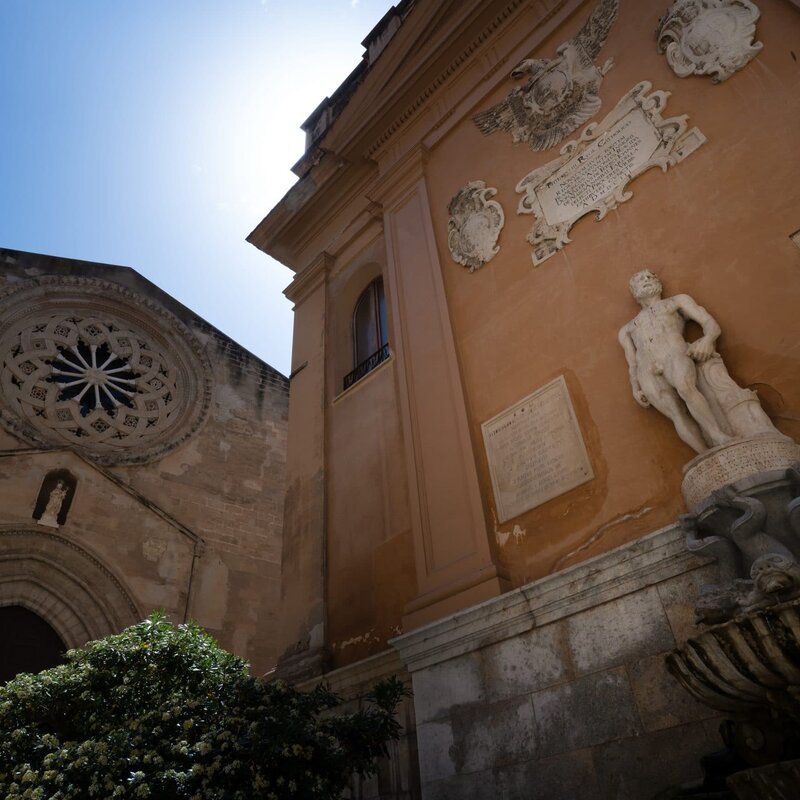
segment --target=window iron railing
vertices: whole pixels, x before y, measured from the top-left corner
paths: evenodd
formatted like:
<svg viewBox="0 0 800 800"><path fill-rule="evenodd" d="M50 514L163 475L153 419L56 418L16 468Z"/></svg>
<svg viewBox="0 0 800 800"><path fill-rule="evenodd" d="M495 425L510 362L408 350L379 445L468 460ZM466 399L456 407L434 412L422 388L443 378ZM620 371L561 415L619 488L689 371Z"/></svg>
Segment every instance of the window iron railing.
<svg viewBox="0 0 800 800"><path fill-rule="evenodd" d="M343 390L347 390L351 386L375 368L389 357L389 346L388 342L359 364L348 374L344 377L343 386Z"/></svg>

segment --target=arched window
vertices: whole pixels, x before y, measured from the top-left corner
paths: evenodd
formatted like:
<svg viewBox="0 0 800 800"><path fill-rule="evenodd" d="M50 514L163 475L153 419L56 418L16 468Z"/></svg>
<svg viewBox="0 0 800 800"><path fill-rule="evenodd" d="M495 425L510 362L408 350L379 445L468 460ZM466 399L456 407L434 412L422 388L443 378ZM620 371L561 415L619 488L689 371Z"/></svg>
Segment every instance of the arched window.
<svg viewBox="0 0 800 800"><path fill-rule="evenodd" d="M353 335L354 369L344 379L344 390L349 387L387 358L389 354L385 298L382 278L377 278L362 293L356 303L353 314Z"/></svg>

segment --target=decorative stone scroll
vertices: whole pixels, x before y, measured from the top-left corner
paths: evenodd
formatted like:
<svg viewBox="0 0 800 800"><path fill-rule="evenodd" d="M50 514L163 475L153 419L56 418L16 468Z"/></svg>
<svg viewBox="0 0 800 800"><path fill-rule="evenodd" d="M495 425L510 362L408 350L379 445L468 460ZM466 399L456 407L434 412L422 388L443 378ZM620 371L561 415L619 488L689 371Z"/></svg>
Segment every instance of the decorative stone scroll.
<svg viewBox="0 0 800 800"><path fill-rule="evenodd" d="M543 150L552 147L598 112L601 106L599 90L603 77L612 66L611 58L600 68L593 64L607 37L618 12L618 0L601 0L575 37L559 45L556 59L525 59L512 71L511 78L516 80L528 76L526 83L513 89L503 101L472 117L475 124L486 135L502 130L509 131L514 142L524 141L534 150Z"/></svg>
<svg viewBox="0 0 800 800"><path fill-rule="evenodd" d="M664 53L670 66L679 78L694 75L712 75L712 83L720 83L742 68L762 50L762 42L754 42L755 24L761 13L751 0L677 0L660 21L656 32L659 52Z"/></svg>
<svg viewBox="0 0 800 800"><path fill-rule="evenodd" d="M472 181L462 188L451 200L448 207L450 216L448 224L448 247L455 262L467 267L472 272L487 263L499 250L497 242L505 220L503 210L499 202L489 199L496 194L497 188L487 188L484 181Z"/></svg>
<svg viewBox="0 0 800 800"><path fill-rule="evenodd" d="M560 376L483 424L482 429L495 500L498 522L504 522L544 503L592 479L594 476L564 378Z"/></svg>
<svg viewBox="0 0 800 800"><path fill-rule="evenodd" d="M664 119L662 115L669 93L652 89L651 82L643 81L632 88L601 122L588 125L578 138L563 145L560 157L529 173L516 185L516 191L522 194L517 213L535 215L536 222L527 238L534 248L532 256L535 267L569 244L569 230L576 221L593 210L600 221L608 212L633 196L626 188L631 180L652 167L660 167L663 172L693 153L706 139L696 127L688 131L687 115Z"/></svg>

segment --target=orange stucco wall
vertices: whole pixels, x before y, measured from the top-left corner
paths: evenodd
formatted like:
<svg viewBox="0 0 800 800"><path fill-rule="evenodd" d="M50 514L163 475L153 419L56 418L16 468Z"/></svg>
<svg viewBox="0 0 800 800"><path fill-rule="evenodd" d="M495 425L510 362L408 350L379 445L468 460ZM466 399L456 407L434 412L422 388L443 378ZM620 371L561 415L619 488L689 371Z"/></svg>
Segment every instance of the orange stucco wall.
<svg viewBox="0 0 800 800"><path fill-rule="evenodd" d="M674 522L683 511L680 468L694 456L660 413L635 405L617 332L639 310L626 288L631 274L648 266L662 276L666 294L690 293L723 327L719 348L735 380L758 390L763 406L784 433L800 438L800 372L797 368L800 253L788 236L800 228L799 93L800 13L787 0L761 0L757 34L764 51L728 81L715 86L708 77L677 78L656 46L655 31L664 0L620 0L619 16L595 62L615 61L600 87L602 107L591 121L598 122L642 80L671 93L663 116L687 115L708 141L666 173L654 168L631 182L632 198L598 222L588 215L573 226L567 248L534 269L527 236L535 217L517 214L516 185L527 173L558 156L559 146L537 153L502 131L485 137L470 120L519 85L507 76L523 57L549 58L580 29L596 2L478 3L440 15L441 3L419 1L326 132L304 177L251 236L251 241L297 269L296 285L306 285L322 252L326 259L324 311L314 312L313 334L323 325L324 388L324 451L314 448L308 466L324 476L324 522L286 523L286 538L303 537L324 553L324 567L291 584L297 596L324 598L325 642L335 665L347 664L383 648L388 637L589 558ZM591 481L499 526L480 425L561 374L565 377L595 475ZM475 179L495 188L506 215L498 255L473 274L452 260L447 245L448 203L460 188ZM343 394L340 381L352 365L350 324L358 292L381 273L390 311L390 360ZM311 336L302 309L310 300L298 299L296 343ZM292 382L293 402L299 395L305 372ZM289 451L304 438L290 426ZM284 561L284 601L292 560ZM294 639L313 641L301 624Z"/></svg>
<svg viewBox="0 0 800 800"><path fill-rule="evenodd" d="M333 267L328 286L327 336L329 344L326 423L327 541L326 556L328 644L333 663L337 667L384 649L386 640L402 631L399 626L404 607L416 594L416 583L401 430L397 409L397 387L392 359L343 392L343 376L352 369L352 310L362 290L382 271L384 238L371 239L368 234L349 252L343 253Z"/></svg>
<svg viewBox="0 0 800 800"><path fill-rule="evenodd" d="M573 226L570 245L537 268L533 268L526 236L535 218L515 213L519 197L513 188L524 175L558 155L558 147L538 154L501 131L485 138L468 117L503 98L513 84L509 79L477 104L431 152L426 171L434 225L465 392L490 537L516 585L607 550L671 522L684 510L680 494L681 468L694 454L678 440L668 420L653 410L640 410L631 397L625 360L615 334L639 310L626 289L631 274L648 266L662 276L666 294L689 293L715 316L723 329L719 349L739 383L757 389L766 410L786 434L800 436L800 321L799 252L788 236L800 226L800 152L787 144L797 139L800 123L799 66L793 53L800 33L800 15L783 1L763 0L757 36L766 46L756 59L725 83L714 86L708 78L678 78L655 48L654 32L663 4L621 2L620 14L597 61L615 60L601 87L601 119L629 89L644 79L671 93L664 116L685 114L709 139L700 149L665 174L654 168L629 185L635 196L598 223L589 215ZM480 424L560 374L565 375L596 476L594 480L498 527ZM451 259L446 242L448 202L461 186L477 178L496 188L507 217L497 257L472 275ZM587 11L585 5L532 55L547 57L578 29Z"/></svg>

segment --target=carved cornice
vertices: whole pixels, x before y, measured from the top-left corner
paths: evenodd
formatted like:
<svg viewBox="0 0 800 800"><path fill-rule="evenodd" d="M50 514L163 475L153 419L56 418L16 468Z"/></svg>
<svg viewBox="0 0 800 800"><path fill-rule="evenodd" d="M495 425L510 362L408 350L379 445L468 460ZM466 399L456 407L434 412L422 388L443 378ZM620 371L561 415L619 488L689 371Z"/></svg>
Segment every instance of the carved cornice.
<svg viewBox="0 0 800 800"><path fill-rule="evenodd" d="M486 40L500 28L525 4L525 0L511 0L475 38L452 60L447 65L404 110L372 143L368 149L368 155L372 156L393 134L407 123L433 94L448 81L451 76L475 53ZM557 6L564 5L562 0Z"/></svg>
<svg viewBox="0 0 800 800"><path fill-rule="evenodd" d="M677 576L708 563L686 550L684 533L678 525L671 525L631 543L550 576L541 579L392 639L390 643L398 652L411 673L419 670L584 611Z"/></svg>
<svg viewBox="0 0 800 800"><path fill-rule="evenodd" d="M323 250L311 263L295 276L293 280L284 291L284 295L297 306L307 297L326 281L329 272L333 264L333 257Z"/></svg>
<svg viewBox="0 0 800 800"><path fill-rule="evenodd" d="M323 248L333 252L331 243L321 236L325 222L359 194L366 192L373 199L383 201L384 176L379 177L377 190L373 189L374 163L380 153L382 163L395 160L397 156L384 157L385 147L398 131L406 127L445 85L449 86L457 75L467 73L463 66L471 59L488 56L490 39L501 31L512 31L515 35L508 52L481 75L477 83L473 73L469 73L468 82L458 88L442 113L431 118L431 126L418 137L430 146L499 81L505 78L500 73L488 83L486 78L509 64L509 69L526 53L530 52L575 10L582 5L582 0L515 0L504 4L476 34L473 27L466 45L428 80L421 91L408 85L408 80L394 75L408 75L413 67L408 62L415 45L414 37L424 37L426 32L411 24L414 16L422 12L422 6L409 16L358 88L341 115L319 143L326 151L314 167L270 212L248 236L246 240L292 269L298 269L304 261L304 249ZM478 0L456 8L458 19L447 33L449 42L455 39L459 24L463 29L487 7ZM510 25L526 7L536 13L535 23L519 35ZM420 66L430 69L441 57L429 40L420 46L426 51L427 60ZM378 84L387 87L370 106L370 92L375 93ZM409 56L403 62L398 61L401 54ZM392 107L405 109L399 114Z"/></svg>
<svg viewBox="0 0 800 800"><path fill-rule="evenodd" d="M401 204L405 197L413 191L414 187L424 176L425 166L428 160L429 152L423 144L419 144L395 162L380 176L371 192L371 198L379 203L386 212Z"/></svg>

